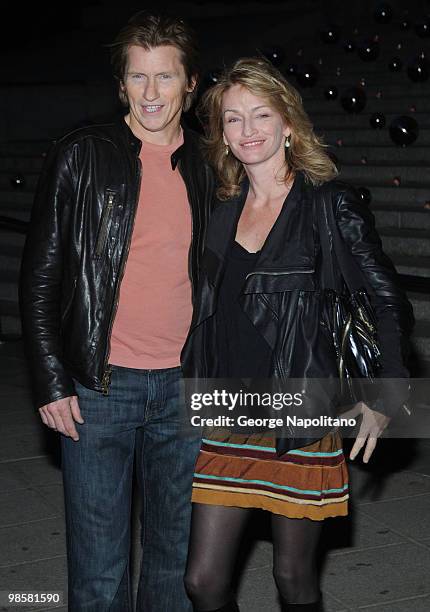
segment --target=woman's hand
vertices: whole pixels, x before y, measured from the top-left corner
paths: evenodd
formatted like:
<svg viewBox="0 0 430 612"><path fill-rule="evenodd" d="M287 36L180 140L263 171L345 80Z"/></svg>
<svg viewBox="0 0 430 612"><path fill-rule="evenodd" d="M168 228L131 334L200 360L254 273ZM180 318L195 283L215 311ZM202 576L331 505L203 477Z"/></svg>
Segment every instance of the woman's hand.
<svg viewBox="0 0 430 612"><path fill-rule="evenodd" d="M359 402L350 410L342 414L342 418L353 418L362 413L362 419L357 437L350 453L349 458L353 461L364 445L363 463L368 463L377 442L377 438L381 435L389 423L391 419L381 413L371 409L363 402Z"/></svg>

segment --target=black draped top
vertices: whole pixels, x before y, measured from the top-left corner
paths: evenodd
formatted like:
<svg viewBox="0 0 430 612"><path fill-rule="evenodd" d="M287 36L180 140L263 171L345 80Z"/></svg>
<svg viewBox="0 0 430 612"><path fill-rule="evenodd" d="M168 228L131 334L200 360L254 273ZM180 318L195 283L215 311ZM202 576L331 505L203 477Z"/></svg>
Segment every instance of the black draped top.
<svg viewBox="0 0 430 612"><path fill-rule="evenodd" d="M219 366L219 377L237 379L243 378L260 379L268 378L271 358L271 349L265 340L252 323L242 309L240 303L240 293L245 281L246 277L254 268L259 252L250 253L236 241L232 241L227 257L223 278L220 287L216 320L218 344Z"/></svg>

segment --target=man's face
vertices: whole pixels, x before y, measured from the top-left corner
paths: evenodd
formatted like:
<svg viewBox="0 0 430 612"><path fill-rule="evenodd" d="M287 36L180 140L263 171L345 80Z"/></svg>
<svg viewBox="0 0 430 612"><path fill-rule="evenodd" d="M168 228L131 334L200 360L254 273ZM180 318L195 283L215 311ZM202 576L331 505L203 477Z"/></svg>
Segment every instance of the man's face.
<svg viewBox="0 0 430 612"><path fill-rule="evenodd" d="M130 46L128 53L128 63L124 79L121 83L122 90L127 96L130 109L128 118L130 127L136 136L145 141L157 144L169 144L177 138L183 105L186 94L194 89L195 81L188 85L184 67L181 61L180 52L175 46L160 46L147 50L138 46Z"/></svg>

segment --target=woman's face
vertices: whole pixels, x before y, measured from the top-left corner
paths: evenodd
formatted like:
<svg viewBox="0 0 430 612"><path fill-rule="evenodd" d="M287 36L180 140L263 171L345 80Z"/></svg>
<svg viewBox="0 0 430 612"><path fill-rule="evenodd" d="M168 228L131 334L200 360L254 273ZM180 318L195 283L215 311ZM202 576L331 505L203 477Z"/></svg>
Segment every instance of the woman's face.
<svg viewBox="0 0 430 612"><path fill-rule="evenodd" d="M241 85L232 85L224 94L222 104L224 139L224 143L230 147L232 153L245 165L261 164L272 158L274 162L278 157L280 166L285 162L285 138L290 135L290 130L279 113L270 106L267 100L256 95Z"/></svg>

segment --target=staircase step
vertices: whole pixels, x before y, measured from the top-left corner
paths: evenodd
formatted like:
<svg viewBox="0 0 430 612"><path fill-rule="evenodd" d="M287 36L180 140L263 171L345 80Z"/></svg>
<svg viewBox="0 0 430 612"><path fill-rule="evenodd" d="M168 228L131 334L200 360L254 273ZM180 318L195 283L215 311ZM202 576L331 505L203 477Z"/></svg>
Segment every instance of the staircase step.
<svg viewBox="0 0 430 612"><path fill-rule="evenodd" d="M340 163L341 167L345 164L361 164L364 156L368 165L374 164L383 165L399 165L406 167L411 165L420 166L427 166L429 163L429 154L428 147L421 147L415 144L409 147L398 147L393 143L389 146L364 145L359 147L344 145L342 147L330 145L328 151L335 154Z"/></svg>
<svg viewBox="0 0 430 612"><path fill-rule="evenodd" d="M0 255L7 256L11 258L20 258L22 251L22 244L14 241L13 240L9 241L6 235L0 242Z"/></svg>
<svg viewBox="0 0 430 612"><path fill-rule="evenodd" d="M388 129L378 130L374 130L366 127L358 128L352 129L342 128L336 129L332 128L321 131L316 130L317 134L323 135L326 143L335 146L339 138L343 143L349 146L370 146L398 146L391 140ZM415 142L411 146L416 143L418 146L430 145L430 129L423 128L419 130L418 136Z"/></svg>
<svg viewBox="0 0 430 612"><path fill-rule="evenodd" d="M21 253L25 242L26 236L25 234L14 232L4 231L0 229L0 253L8 250L8 246L12 244L12 248L16 249L16 253ZM2 248L3 245L4 251Z"/></svg>
<svg viewBox="0 0 430 612"><path fill-rule="evenodd" d="M46 155L26 155L22 154L4 155L2 151L0 158L0 172L4 172L12 175L16 174L39 173L41 170L45 161Z"/></svg>
<svg viewBox="0 0 430 612"><path fill-rule="evenodd" d="M373 113L364 111L358 114L350 114L339 108L333 108L332 114L323 114L313 113L311 117L313 121L315 130L319 131L323 131L327 129L361 128L370 128L370 119ZM428 113L418 112L414 112L413 117L417 122L420 128L430 128L430 118ZM400 113L384 113L386 122L384 129L388 127L393 119L397 117Z"/></svg>
<svg viewBox="0 0 430 612"><path fill-rule="evenodd" d="M0 191L8 191L12 189L13 192L28 191L34 192L36 187L40 172L30 171L17 171L11 168L4 170L0 170ZM17 176L18 177L25 182L22 187L15 187L13 182Z"/></svg>
<svg viewBox="0 0 430 612"><path fill-rule="evenodd" d="M4 299L0 299L0 330L1 334L13 336L21 334L21 320L19 306L16 301Z"/></svg>
<svg viewBox="0 0 430 612"><path fill-rule="evenodd" d="M402 274L414 275L419 277L430 278L430 257L423 256L401 255L396 255L392 257L392 259L398 272Z"/></svg>
<svg viewBox="0 0 430 612"><path fill-rule="evenodd" d="M320 68L318 79L313 87L304 87L299 84L295 78L289 80L302 94L305 101L310 95L311 89L323 91L328 86L336 86L340 93L351 87L361 87L365 93L367 98L375 97L377 92L381 91L382 96L390 98L398 97L404 97L406 90L410 92L411 96L420 97L425 97L429 95L425 82L420 83L411 81L405 72L392 75L387 68L386 72L382 71L376 72L367 72L365 65L361 70L350 71L349 67L344 67L340 66L341 71L339 77L335 68L331 69L323 64ZM327 100L324 98L327 102L337 102L334 100ZM315 65L317 71L319 67ZM337 101L339 104L339 97Z"/></svg>
<svg viewBox="0 0 430 612"><path fill-rule="evenodd" d="M410 255L412 252L418 256L430 256L430 230L387 228L383 227L378 229L380 235L382 240L384 250L389 256L400 255Z"/></svg>
<svg viewBox="0 0 430 612"><path fill-rule="evenodd" d="M22 206L24 205L31 206L33 202L34 196L34 191L26 189L18 189L14 190L6 189L0 189L0 212L3 208L3 206L13 205L17 204Z"/></svg>
<svg viewBox="0 0 430 612"><path fill-rule="evenodd" d="M16 245L0 242L0 270L10 270L18 272L20 268L22 255L22 248Z"/></svg>
<svg viewBox="0 0 430 612"><path fill-rule="evenodd" d="M332 56L326 53L318 54L322 61L321 70L326 74L336 74L337 67L341 67L341 71L346 71L351 78L372 75L379 79L379 82L384 82L387 78L399 80L406 79L409 83L409 78L407 75L407 67L410 60L418 55L416 45L417 39L414 34L409 42L406 39L407 33L403 32L398 36L402 38L402 50L397 50L396 46L399 40L390 47L390 43L383 37L381 43L381 53L378 59L373 62L364 62L358 58L356 53L347 54L342 50L343 56L338 53ZM389 64L394 57L399 57L402 62L402 69L396 73L389 70ZM317 49L313 49L314 56L318 56ZM410 52L406 51L409 46Z"/></svg>
<svg viewBox="0 0 430 612"><path fill-rule="evenodd" d="M413 165L405 166L401 165L379 164L340 164L340 173L339 175L342 180L354 182L359 181L365 182L368 181L384 184L393 185L393 179L398 176L402 184L413 182L417 183L430 179L430 163L423 166ZM430 198L430 185L429 187L429 200Z"/></svg>
<svg viewBox="0 0 430 612"><path fill-rule="evenodd" d="M13 300L0 299L0 316L20 316L20 312L19 305L17 301Z"/></svg>
<svg viewBox="0 0 430 612"><path fill-rule="evenodd" d="M375 217L377 227L410 228L408 229L423 229L430 230L430 210L421 206L417 206L404 204L399 204L371 203L371 209Z"/></svg>
<svg viewBox="0 0 430 612"><path fill-rule="evenodd" d="M430 99L430 95L427 82L415 83L407 79L393 81L391 77L392 75L387 71L385 83L379 79L377 81L372 78L371 74L367 74L363 66L362 77L366 80L366 84L363 88L367 99L375 98L380 100L385 99L404 99L409 105L414 98L425 99ZM353 86L360 87L359 82L355 75L351 78L347 70L341 68L341 74L338 78L335 74L327 74L321 73L316 84L312 87L302 87L297 84L296 87L301 93L305 107L309 99L315 98L315 94L319 91L323 94L325 87L332 85L336 86L340 93ZM339 104L339 98L336 100L327 100L324 98L325 103L333 102ZM380 91L381 95L380 98L376 98ZM294 84L295 79L291 82Z"/></svg>
<svg viewBox="0 0 430 612"><path fill-rule="evenodd" d="M52 140L45 140L32 139L28 140L8 140L2 144L2 151L1 158L6 159L15 158L24 156L25 157L39 158L43 160L52 144ZM40 87L39 83L38 87Z"/></svg>
<svg viewBox="0 0 430 612"><path fill-rule="evenodd" d="M425 113L430 111L430 96L421 95L393 96L388 96L384 87L381 87L382 94L380 98L376 97L376 91L371 94L366 92L367 99L364 111L370 113L377 112L381 112L385 114L392 113L398 115L407 114L413 116L415 113L409 110L413 106L416 112ZM324 96L324 88L312 88L312 94L304 96L302 92L304 107L308 114L312 116L316 112L322 115L323 113L332 114L343 108L340 106L339 97L337 100L327 101ZM337 87L340 95L342 92L342 88ZM335 80L332 85L337 86ZM351 115L344 111L347 116Z"/></svg>
<svg viewBox="0 0 430 612"><path fill-rule="evenodd" d="M31 212L31 206L26 205L24 208L18 205L14 206L5 207L0 204L0 215L10 217L10 218L28 222L30 220Z"/></svg>
<svg viewBox="0 0 430 612"><path fill-rule="evenodd" d="M414 347L420 360L430 361L430 322L424 321L417 321L414 331L411 338L412 344Z"/></svg>
<svg viewBox="0 0 430 612"><path fill-rule="evenodd" d="M426 321L430 324L430 296L428 293L408 292L408 297L412 304L414 310L414 314L417 321Z"/></svg>
<svg viewBox="0 0 430 612"><path fill-rule="evenodd" d="M400 204L407 202L417 206L423 206L426 202L430 200L430 185L423 182L403 182L399 188L394 185L384 185L377 182L356 180L350 182L357 187L365 187L370 190L372 198L371 202L378 202L394 204Z"/></svg>
<svg viewBox="0 0 430 612"><path fill-rule="evenodd" d="M18 302L18 280L14 280L11 282L5 282L2 271L0 278L0 300L7 300L13 302Z"/></svg>

